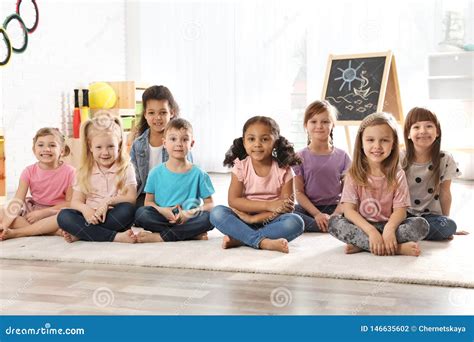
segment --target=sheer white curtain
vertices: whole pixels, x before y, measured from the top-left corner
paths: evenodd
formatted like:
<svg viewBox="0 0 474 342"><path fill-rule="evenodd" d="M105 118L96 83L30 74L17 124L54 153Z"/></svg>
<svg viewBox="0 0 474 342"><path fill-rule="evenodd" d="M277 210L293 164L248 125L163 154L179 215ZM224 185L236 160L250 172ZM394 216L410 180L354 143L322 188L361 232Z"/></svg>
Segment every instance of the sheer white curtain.
<svg viewBox="0 0 474 342"><path fill-rule="evenodd" d="M304 11L296 12L290 2L254 1L249 2L195 2L191 3L173 2L143 3L140 7L140 71L142 79L149 82L166 85L171 89L182 109L182 116L190 120L194 127L196 143L194 153L198 164L208 171L225 171L222 165L225 153L235 137L240 136L243 124L252 115L267 115L275 118L286 135L292 115L290 110L292 85L300 66L298 51L304 32L302 22Z"/></svg>

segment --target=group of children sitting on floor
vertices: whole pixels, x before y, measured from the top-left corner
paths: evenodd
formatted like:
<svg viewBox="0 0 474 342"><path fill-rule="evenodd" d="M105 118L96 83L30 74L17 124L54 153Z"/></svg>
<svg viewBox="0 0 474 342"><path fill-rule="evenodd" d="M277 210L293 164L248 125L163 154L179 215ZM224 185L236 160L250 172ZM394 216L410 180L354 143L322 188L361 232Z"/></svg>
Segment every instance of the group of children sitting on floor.
<svg viewBox="0 0 474 342"><path fill-rule="evenodd" d="M271 117L253 116L244 124L242 136L234 140L224 159L224 165L232 168L231 181L228 192L228 206L214 205L212 196L215 192L209 175L193 163L191 150L195 142L191 124L180 117L179 108L169 89L163 86L152 86L143 93L144 112L138 125L138 133L128 157L120 119L106 113L86 121L81 128L82 158L77 171L61 159L70 152L63 136L57 128L41 128L33 139L33 151L37 161L22 172L15 196L0 213L0 240L35 235L62 235L68 243L80 240L133 243L207 240L207 232L215 227L224 234L222 248L245 246L289 253L288 242L307 232L327 232L346 244L345 253L367 251L380 256L398 254L416 256L420 254L419 240L451 240L457 229L456 224L450 217L451 197L450 184L460 173L451 154L441 150L441 126L435 114L425 108L414 108L407 113L403 131L405 150L400 152L396 120L388 113L375 113L367 116L359 126L355 142L352 161L347 153L333 145L333 133L337 116L336 110L328 101L315 101L307 107L304 117L304 127L308 136L308 145L296 154L290 142L281 135L278 124Z"/></svg>

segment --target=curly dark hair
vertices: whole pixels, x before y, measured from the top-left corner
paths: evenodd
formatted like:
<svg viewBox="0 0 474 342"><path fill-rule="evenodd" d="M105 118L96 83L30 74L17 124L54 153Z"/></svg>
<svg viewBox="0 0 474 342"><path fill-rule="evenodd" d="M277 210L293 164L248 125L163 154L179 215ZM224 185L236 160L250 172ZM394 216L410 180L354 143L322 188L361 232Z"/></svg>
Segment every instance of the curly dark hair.
<svg viewBox="0 0 474 342"><path fill-rule="evenodd" d="M281 136L279 127L275 120L269 117L263 116L254 116L246 121L243 127L242 137L235 139L233 143L225 155L223 166L232 167L236 158L243 161L248 155L244 148L243 138L248 128L252 125L258 123L263 123L269 127L273 136L276 140L274 146L273 158L277 161L280 168L301 164L302 162L301 158L296 154L293 145L285 137Z"/></svg>
<svg viewBox="0 0 474 342"><path fill-rule="evenodd" d="M137 126L137 137L144 133L145 130L149 128L149 126L146 120L145 116L147 101L152 100L167 100L171 111L171 114L174 115L174 118L178 118L180 114L180 109L171 92L166 86L160 85L155 85L150 87L145 90L142 96L143 111L139 122Z"/></svg>

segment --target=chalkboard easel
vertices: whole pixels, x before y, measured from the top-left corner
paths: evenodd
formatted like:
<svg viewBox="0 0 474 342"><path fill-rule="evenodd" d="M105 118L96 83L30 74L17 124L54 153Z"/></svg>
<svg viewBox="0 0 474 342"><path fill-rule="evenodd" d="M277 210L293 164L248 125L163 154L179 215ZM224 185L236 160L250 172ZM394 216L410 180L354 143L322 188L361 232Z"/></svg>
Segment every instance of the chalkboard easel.
<svg viewBox="0 0 474 342"><path fill-rule="evenodd" d="M352 146L349 131L349 126L359 125L364 118L372 113L384 111L392 114L399 123L403 124L403 116L395 58L391 50L386 52L345 55L329 55L322 97L336 107L339 113L338 118L338 125L345 126L346 138L349 150L352 154Z"/></svg>

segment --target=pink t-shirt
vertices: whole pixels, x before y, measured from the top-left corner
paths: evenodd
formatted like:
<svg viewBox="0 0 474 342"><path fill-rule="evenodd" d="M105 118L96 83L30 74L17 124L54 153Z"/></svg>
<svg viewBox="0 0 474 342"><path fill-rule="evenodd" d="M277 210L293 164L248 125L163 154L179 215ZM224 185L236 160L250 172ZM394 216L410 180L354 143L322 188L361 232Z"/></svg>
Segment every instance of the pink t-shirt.
<svg viewBox="0 0 474 342"><path fill-rule="evenodd" d="M92 189L90 193L86 195L86 205L94 209L97 209L99 205L104 199L116 196L118 195L118 190L116 186L117 181L116 177L117 167L114 163L109 169L103 172L95 164L90 177L90 182ZM129 164L126 170L124 186L133 185L137 185L134 168L132 164ZM73 190L81 191L78 185L76 184Z"/></svg>
<svg viewBox="0 0 474 342"><path fill-rule="evenodd" d="M239 181L243 183L244 189L244 197L250 200L259 200L263 201L268 200L274 200L279 198L283 185L294 177L294 173L291 167L285 168L280 168L275 160L273 160L270 172L267 176L261 177L256 174L251 159L248 155L244 160L235 159L232 171L236 176Z"/></svg>
<svg viewBox="0 0 474 342"><path fill-rule="evenodd" d="M392 213L394 208L410 207L410 201L409 192L405 172L400 168L397 172L396 179L397 187L393 190L389 189L385 175L381 177L368 176L369 187L359 186L354 183L349 173L346 176L341 201L343 203L352 203L357 205L359 213L366 219L373 222L381 222L388 221Z"/></svg>
<svg viewBox="0 0 474 342"><path fill-rule="evenodd" d="M66 193L69 187L73 185L75 173L75 169L71 166L64 163L57 168L52 170L40 169L38 162L25 168L20 177L21 180L27 183L32 198L35 203L45 206L53 206L65 201Z"/></svg>

